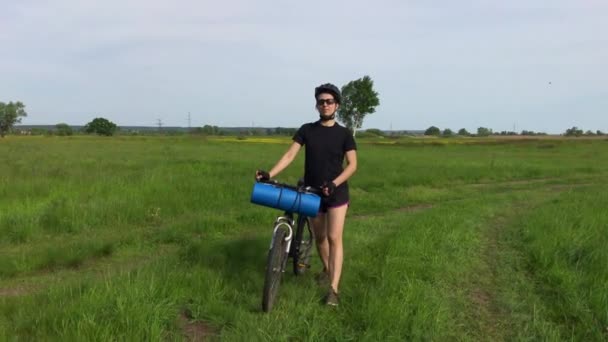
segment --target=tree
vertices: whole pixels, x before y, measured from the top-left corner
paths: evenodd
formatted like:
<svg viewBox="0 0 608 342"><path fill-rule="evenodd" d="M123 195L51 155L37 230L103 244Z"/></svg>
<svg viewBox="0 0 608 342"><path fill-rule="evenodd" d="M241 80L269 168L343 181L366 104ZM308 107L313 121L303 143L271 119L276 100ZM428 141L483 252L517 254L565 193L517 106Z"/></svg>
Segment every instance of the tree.
<svg viewBox="0 0 608 342"><path fill-rule="evenodd" d="M219 127L215 126L208 125L204 125L202 128L202 134L205 135L217 135L219 132Z"/></svg>
<svg viewBox="0 0 608 342"><path fill-rule="evenodd" d="M379 129L373 128L369 129L368 129L365 131L366 133L378 136L383 136L385 135L384 132Z"/></svg>
<svg viewBox="0 0 608 342"><path fill-rule="evenodd" d="M461 128L458 132L458 135L463 136L469 136L470 134L465 128Z"/></svg>
<svg viewBox="0 0 608 342"><path fill-rule="evenodd" d="M32 128L30 132L31 132L31 135L42 135L46 134L46 131L44 129L40 128Z"/></svg>
<svg viewBox="0 0 608 342"><path fill-rule="evenodd" d="M26 117L28 115L25 111L25 105L20 102L10 102L8 103L0 102L0 137L4 137L12 128L16 123L20 123L22 117Z"/></svg>
<svg viewBox="0 0 608 342"><path fill-rule="evenodd" d="M601 131L601 130L597 130L596 133L596 135L601 136L605 134Z"/></svg>
<svg viewBox="0 0 608 342"><path fill-rule="evenodd" d="M567 129L564 135L567 136L574 136L578 137L584 134L582 129L578 129L576 126L572 126L574 127Z"/></svg>
<svg viewBox="0 0 608 342"><path fill-rule="evenodd" d="M87 133L94 133L100 135L111 136L115 133L117 129L117 125L110 121L104 118L96 118L90 122L85 125L84 130Z"/></svg>
<svg viewBox="0 0 608 342"><path fill-rule="evenodd" d="M488 136L492 134L492 129L489 129L485 127L479 127L477 130L477 135L480 136L484 137Z"/></svg>
<svg viewBox="0 0 608 342"><path fill-rule="evenodd" d="M62 136L70 136L73 134L73 130L72 129L68 124L64 123L60 123L55 126L55 127L57 135Z"/></svg>
<svg viewBox="0 0 608 342"><path fill-rule="evenodd" d="M447 128L443 130L442 135L442 136L446 137L450 137L454 135L454 133L451 129Z"/></svg>
<svg viewBox="0 0 608 342"><path fill-rule="evenodd" d="M289 135L290 131L290 129L289 128L277 127L275 128L269 128L268 131L268 135Z"/></svg>
<svg viewBox="0 0 608 342"><path fill-rule="evenodd" d="M375 112L375 107L379 105L378 93L373 88L373 81L368 75L364 77L350 82L342 87L342 99L338 114L338 118L353 132L353 136L356 135L357 129L361 128L366 115L371 114Z"/></svg>
<svg viewBox="0 0 608 342"><path fill-rule="evenodd" d="M439 136L441 133L440 129L438 127L432 126L428 128L427 129L424 133L424 135L426 135Z"/></svg>
<svg viewBox="0 0 608 342"><path fill-rule="evenodd" d="M519 134L517 132L509 131L502 131L498 134L505 136L515 136ZM524 130L525 131L522 131L522 136L523 135L526 135L524 134L523 133L524 132L529 132ZM532 133L534 133L533 131Z"/></svg>

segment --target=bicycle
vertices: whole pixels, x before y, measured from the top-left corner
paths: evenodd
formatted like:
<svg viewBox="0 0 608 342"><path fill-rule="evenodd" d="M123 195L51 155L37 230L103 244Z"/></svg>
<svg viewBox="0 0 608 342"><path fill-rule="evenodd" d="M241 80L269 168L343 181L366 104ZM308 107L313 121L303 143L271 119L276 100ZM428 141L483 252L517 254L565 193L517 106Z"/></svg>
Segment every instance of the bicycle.
<svg viewBox="0 0 608 342"><path fill-rule="evenodd" d="M310 216L300 213L294 218L296 203L294 203L294 207L286 209L283 215L276 218L273 229L273 233L268 254L262 300L262 308L264 312L270 312L276 300L282 275L285 271L288 259L291 257L293 261L293 271L296 276L302 275L310 266L310 260L312 253L314 242L314 236L311 226ZM316 187L304 186L301 179L296 187L272 180L269 181L259 181L259 183L266 183L282 189L286 189L294 191L299 195L295 197L301 199L302 194L314 195L318 197L317 206L316 210L318 211L318 202L320 202L321 189Z"/></svg>

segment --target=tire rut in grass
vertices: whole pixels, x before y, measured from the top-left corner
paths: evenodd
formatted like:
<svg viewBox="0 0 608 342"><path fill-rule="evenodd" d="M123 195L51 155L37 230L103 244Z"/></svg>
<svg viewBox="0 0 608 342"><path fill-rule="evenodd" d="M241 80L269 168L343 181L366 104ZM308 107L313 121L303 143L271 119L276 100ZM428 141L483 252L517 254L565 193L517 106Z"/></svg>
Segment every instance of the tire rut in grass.
<svg viewBox="0 0 608 342"><path fill-rule="evenodd" d="M77 278L87 274L99 277L109 272L114 273L129 272L138 269L159 258L173 251L171 249L162 249L157 251L157 255L151 256L146 255L136 256L127 261L122 260L110 261L104 263L100 263L100 259L94 259L88 260L78 268L60 269L47 269L29 273L17 279L13 279L8 283L4 285L0 285L0 297L20 297L35 294L42 291L48 287L58 283L62 283L68 280Z"/></svg>
<svg viewBox="0 0 608 342"><path fill-rule="evenodd" d="M393 209L389 210L388 212L384 212L377 214L356 214L352 215L352 219L357 220L361 220L378 217L385 216L388 214L398 212L414 213L425 210L431 209L436 205L427 203L421 203L419 204L414 204Z"/></svg>
<svg viewBox="0 0 608 342"><path fill-rule="evenodd" d="M498 266L499 250L505 247L500 242L502 232L506 218L503 215L489 222L486 229L482 233L481 262L476 272L477 276L471 285L469 296L470 300L474 307L473 320L480 335L487 340L498 341L505 340L503 333L506 318L499 305L497 300L498 282Z"/></svg>
<svg viewBox="0 0 608 342"><path fill-rule="evenodd" d="M531 199L517 200L505 204L506 208L484 224L480 231L481 238L480 263L475 272L474 280L469 284L469 298L472 305L471 317L480 338L495 341L509 340L513 334L513 320L509 313L509 309L505 307L500 296L503 290L510 286L507 281L510 277L505 277L506 274L522 272L513 268L512 256L518 253L509 242L507 226L511 220L521 215L526 211L532 210L540 203L538 199ZM550 198L544 197L541 201L546 201L555 196L555 192L570 189L577 185L556 189L548 188L545 192Z"/></svg>
<svg viewBox="0 0 608 342"><path fill-rule="evenodd" d="M541 183L560 180L560 177L544 177L542 178L535 178L525 179L511 180L491 182L468 183L466 186L476 188L482 187L501 186L506 186L525 185Z"/></svg>
<svg viewBox="0 0 608 342"><path fill-rule="evenodd" d="M514 274L518 274L522 271L514 268L513 256L520 254L509 240L510 231L508 228L511 221L529 211L533 211L541 203L547 201L555 196L555 191L547 189L543 193L548 196L537 197L533 196L505 203L502 210L486 223L480 232L482 241L480 254L481 262L476 273L478 275L470 288L469 297L476 309L473 315L480 338L486 340L499 341L510 340L517 334L513 331L515 321L504 301L503 294L512 285L508 282L513 279Z"/></svg>
<svg viewBox="0 0 608 342"><path fill-rule="evenodd" d="M14 286L10 287L0 288L0 297L18 297L27 295L36 291L38 288L34 286L30 285L17 285L19 286Z"/></svg>

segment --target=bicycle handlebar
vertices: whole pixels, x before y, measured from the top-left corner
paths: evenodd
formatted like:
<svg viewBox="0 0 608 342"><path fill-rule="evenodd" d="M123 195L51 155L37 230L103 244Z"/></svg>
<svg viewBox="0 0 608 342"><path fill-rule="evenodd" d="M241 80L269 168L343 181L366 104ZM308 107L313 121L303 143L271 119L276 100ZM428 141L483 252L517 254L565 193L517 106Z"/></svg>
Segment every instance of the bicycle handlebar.
<svg viewBox="0 0 608 342"><path fill-rule="evenodd" d="M312 193L321 196L323 196L322 188L321 187L309 186L294 186L289 184L278 182L277 180L272 179L268 180L259 180L256 182L263 183L274 185L286 188L299 192L303 192Z"/></svg>

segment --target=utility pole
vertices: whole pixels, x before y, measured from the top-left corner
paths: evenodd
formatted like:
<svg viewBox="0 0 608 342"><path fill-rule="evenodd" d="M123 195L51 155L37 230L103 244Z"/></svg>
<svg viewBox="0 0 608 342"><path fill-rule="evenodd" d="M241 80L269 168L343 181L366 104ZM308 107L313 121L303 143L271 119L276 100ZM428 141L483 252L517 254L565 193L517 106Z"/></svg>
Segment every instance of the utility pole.
<svg viewBox="0 0 608 342"><path fill-rule="evenodd" d="M159 132L162 131L162 121L161 119L157 119L157 124Z"/></svg>
<svg viewBox="0 0 608 342"><path fill-rule="evenodd" d="M191 128L191 115L189 111L188 113L188 128L189 132Z"/></svg>

